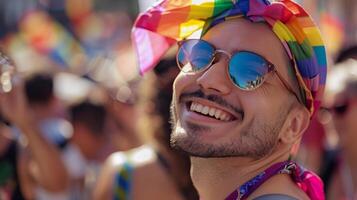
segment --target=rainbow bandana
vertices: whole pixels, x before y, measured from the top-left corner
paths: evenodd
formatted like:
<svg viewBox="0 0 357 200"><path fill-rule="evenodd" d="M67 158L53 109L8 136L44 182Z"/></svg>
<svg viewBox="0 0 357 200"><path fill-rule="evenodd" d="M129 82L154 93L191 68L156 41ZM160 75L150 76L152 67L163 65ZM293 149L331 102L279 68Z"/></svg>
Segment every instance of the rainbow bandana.
<svg viewBox="0 0 357 200"><path fill-rule="evenodd" d="M161 57L167 50L172 45L176 42L198 33L202 36L209 28L234 16L242 16L253 22L266 22L281 41L288 55L296 64L294 68L300 87L300 92L303 98L305 105L312 115L319 106L326 80L326 69L327 63L326 59L325 48L318 29L309 15L305 12L303 8L294 2L289 0L285 0L273 2L265 0L164 0L159 2L147 11L139 15L135 23L132 34L134 43L137 48L140 70L142 74L155 66Z"/></svg>

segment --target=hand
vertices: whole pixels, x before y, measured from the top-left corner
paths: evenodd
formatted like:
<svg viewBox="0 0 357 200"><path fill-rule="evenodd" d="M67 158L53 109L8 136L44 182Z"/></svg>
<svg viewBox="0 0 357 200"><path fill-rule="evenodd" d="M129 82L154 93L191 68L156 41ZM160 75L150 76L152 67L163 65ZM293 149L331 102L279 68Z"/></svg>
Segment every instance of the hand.
<svg viewBox="0 0 357 200"><path fill-rule="evenodd" d="M28 109L27 101L24 92L24 86L22 81L17 81L16 84L14 82L12 90L9 92L4 93L0 93L0 110L5 119L8 120L15 125L20 127L26 125L28 125L31 118L30 113Z"/></svg>

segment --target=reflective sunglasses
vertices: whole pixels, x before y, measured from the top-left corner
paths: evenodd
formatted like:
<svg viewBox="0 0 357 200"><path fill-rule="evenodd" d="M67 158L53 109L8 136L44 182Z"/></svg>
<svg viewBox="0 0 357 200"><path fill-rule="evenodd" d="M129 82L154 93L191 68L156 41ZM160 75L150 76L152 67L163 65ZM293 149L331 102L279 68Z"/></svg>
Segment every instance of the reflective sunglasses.
<svg viewBox="0 0 357 200"><path fill-rule="evenodd" d="M240 51L233 54L233 55L226 51L218 49L208 42L200 39L189 39L178 42L179 48L176 57L178 66L183 73L197 73L208 69L216 59L217 54L221 53L227 55L229 59L228 70L229 77L232 83L239 88L246 91L251 91L256 89L263 84L267 75L272 72L275 72L282 83L287 89L289 91L300 101L297 94L292 89L287 82L275 68L273 64L260 55L249 51Z"/></svg>

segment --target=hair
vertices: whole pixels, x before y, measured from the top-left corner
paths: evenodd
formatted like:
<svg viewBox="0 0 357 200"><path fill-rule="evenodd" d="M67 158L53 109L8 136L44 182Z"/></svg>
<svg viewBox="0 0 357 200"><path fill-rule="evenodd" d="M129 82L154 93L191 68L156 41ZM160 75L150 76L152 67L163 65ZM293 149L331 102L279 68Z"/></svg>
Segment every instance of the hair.
<svg viewBox="0 0 357 200"><path fill-rule="evenodd" d="M170 135L171 131L171 125L169 121L170 117L170 107L172 96L172 86L173 82L179 71L176 65L176 60L174 55L169 54L160 61L154 69L154 73L150 73L146 74L141 83L139 89L139 91L141 98L139 101L139 105L142 111L146 111L144 115L142 115L139 125L140 130L146 132L147 134L145 138L150 141L155 140L155 143L161 143L158 145L169 146ZM171 70L173 69L178 71Z"/></svg>
<svg viewBox="0 0 357 200"><path fill-rule="evenodd" d="M155 74L158 76L160 76L167 72L170 68L175 67L176 67L177 64L176 61L175 57L167 57L169 58L165 58L160 61L154 69Z"/></svg>
<svg viewBox="0 0 357 200"><path fill-rule="evenodd" d="M140 85L139 92L140 92L139 105L142 114L140 118L139 126L139 132L143 134L145 141L154 144L159 149L164 149L170 152L171 156L176 160L179 165L180 172L172 171L171 174L175 183L184 194L186 199L198 199L198 196L189 176L190 166L189 157L181 152L170 148L170 142L171 126L169 122L170 116L170 107L172 96L172 84L178 72L175 59L172 54L161 61L158 65L159 69L153 71L156 73L146 73ZM170 71L173 69L177 70L177 71Z"/></svg>
<svg viewBox="0 0 357 200"><path fill-rule="evenodd" d="M349 59L357 59L357 45L352 45L352 46L342 49L338 55L337 56L335 62L336 64L341 63Z"/></svg>
<svg viewBox="0 0 357 200"><path fill-rule="evenodd" d="M337 65L329 71L329 74L327 86L328 92L331 92L335 94L342 93L347 97L353 97L357 96L357 60L351 59L349 59Z"/></svg>
<svg viewBox="0 0 357 200"><path fill-rule="evenodd" d="M73 124L80 123L84 125L89 129L95 134L98 135L104 132L104 128L106 120L107 113L105 109L104 105L98 105L86 100L70 107L70 119Z"/></svg>
<svg viewBox="0 0 357 200"><path fill-rule="evenodd" d="M52 76L48 74L36 74L29 78L25 83L25 91L27 99L30 104L45 104L50 102L54 95L53 89L54 85Z"/></svg>

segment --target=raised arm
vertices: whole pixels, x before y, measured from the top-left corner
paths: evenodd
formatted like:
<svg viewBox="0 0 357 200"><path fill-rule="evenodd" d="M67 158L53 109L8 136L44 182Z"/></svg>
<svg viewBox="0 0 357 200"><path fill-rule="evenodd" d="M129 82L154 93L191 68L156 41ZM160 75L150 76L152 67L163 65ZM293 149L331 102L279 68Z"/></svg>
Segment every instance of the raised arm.
<svg viewBox="0 0 357 200"><path fill-rule="evenodd" d="M0 93L0 107L5 117L15 126L19 128L27 140L27 148L31 156L31 161L28 163L33 163L31 167L26 168L31 169L30 172L37 184L46 189L53 192L59 192L64 190L67 188L69 180L67 171L61 157L59 150L42 136L37 123L31 115L25 97L22 83L14 87L12 91L8 93Z"/></svg>

